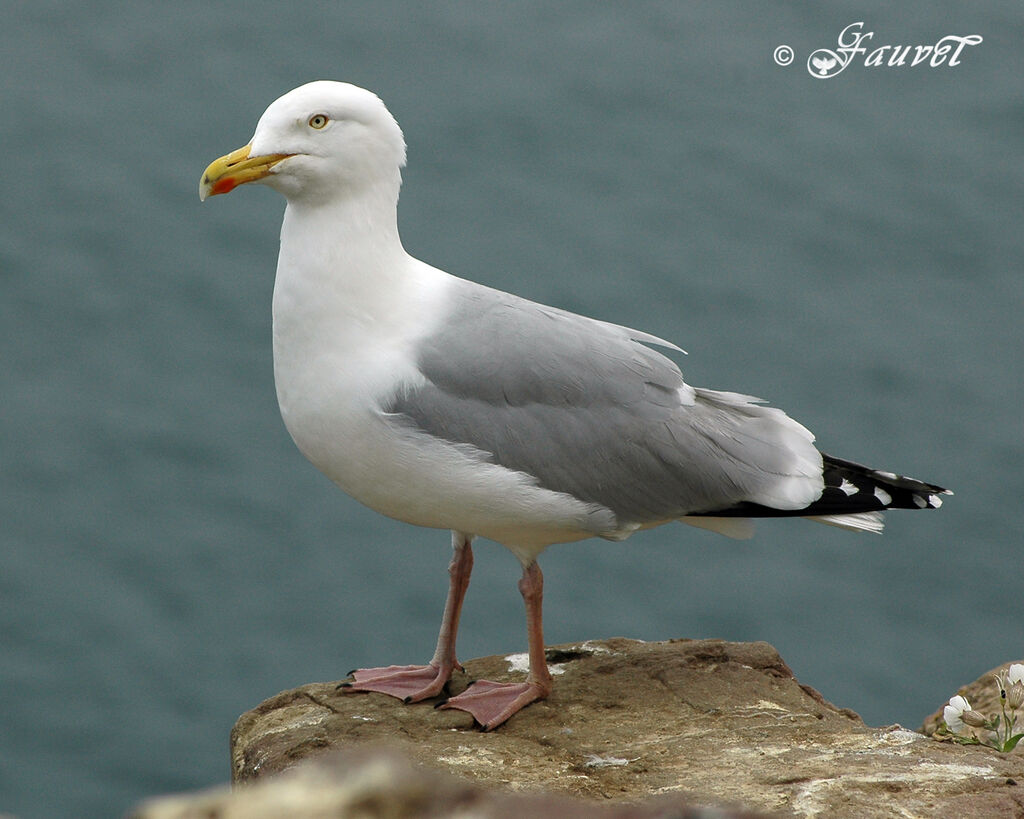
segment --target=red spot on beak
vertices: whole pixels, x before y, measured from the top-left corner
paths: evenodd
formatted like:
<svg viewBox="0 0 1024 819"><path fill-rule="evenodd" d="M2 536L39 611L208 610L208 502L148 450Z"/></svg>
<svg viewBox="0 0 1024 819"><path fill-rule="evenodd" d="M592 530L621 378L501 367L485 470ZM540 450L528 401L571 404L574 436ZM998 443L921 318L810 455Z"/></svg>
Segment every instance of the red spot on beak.
<svg viewBox="0 0 1024 819"><path fill-rule="evenodd" d="M234 189L237 185L236 181L230 177L224 177L216 182L211 189L211 195L225 194Z"/></svg>

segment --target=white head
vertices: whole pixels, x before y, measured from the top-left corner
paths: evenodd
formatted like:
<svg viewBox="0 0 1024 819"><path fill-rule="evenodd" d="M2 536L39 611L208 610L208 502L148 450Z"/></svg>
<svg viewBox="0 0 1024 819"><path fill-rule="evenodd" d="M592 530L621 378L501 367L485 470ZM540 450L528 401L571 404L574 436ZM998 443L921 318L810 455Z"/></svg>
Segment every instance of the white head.
<svg viewBox="0 0 1024 819"><path fill-rule="evenodd" d="M397 201L401 167L405 165L405 142L400 128L381 100L371 92L350 84L331 81L315 81L294 89L272 103L260 118L250 144L215 161L207 168L200 184L200 198L230 191L239 184L258 180L279 191L292 202L319 203L366 194L392 196Z"/></svg>

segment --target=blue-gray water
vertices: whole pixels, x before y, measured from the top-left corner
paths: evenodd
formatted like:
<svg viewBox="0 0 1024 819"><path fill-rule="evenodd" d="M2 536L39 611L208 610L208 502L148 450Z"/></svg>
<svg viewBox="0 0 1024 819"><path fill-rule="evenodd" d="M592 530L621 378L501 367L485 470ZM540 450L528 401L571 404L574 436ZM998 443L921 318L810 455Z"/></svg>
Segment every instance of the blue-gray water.
<svg viewBox="0 0 1024 819"><path fill-rule="evenodd" d="M377 90L403 125L410 148L400 217L407 248L457 275L673 339L691 353L681 362L690 383L762 395L811 427L827 452L950 485L957 493L940 512L891 514L884 538L861 536L800 521L765 522L748 543L671 525L617 545L596 541L552 548L544 557L548 642L623 635L651 640L685 636L771 641L803 680L874 724L916 724L965 681L1024 652L1020 522L1024 452L1022 365L1024 138L1024 12L1018 2L743 4L525 2L490 11L482 4L194 2L12 2L0 30L3 173L0 298L0 809L26 817L118 815L143 796L226 781L228 731L237 715L281 688L340 677L355 665L423 661L431 652L445 589L448 535L388 521L348 500L296 452L278 418L271 375L269 307L282 199L256 185L199 205L196 181L208 161L244 143L268 102L311 78L342 78ZM522 650L525 639L515 560L501 548L482 543L463 621L460 657ZM803 65L810 50L834 45L840 28L863 19L876 44L930 44L948 34L985 36L954 68L850 68L832 80L814 80ZM798 55L788 68L771 59L780 43Z"/></svg>

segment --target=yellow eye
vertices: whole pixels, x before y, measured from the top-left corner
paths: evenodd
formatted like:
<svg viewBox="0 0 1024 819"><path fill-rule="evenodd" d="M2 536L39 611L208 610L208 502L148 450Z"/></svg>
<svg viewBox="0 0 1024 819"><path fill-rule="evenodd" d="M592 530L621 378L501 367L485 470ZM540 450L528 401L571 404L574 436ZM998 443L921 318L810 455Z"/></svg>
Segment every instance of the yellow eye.
<svg viewBox="0 0 1024 819"><path fill-rule="evenodd" d="M324 128L328 122L328 117L323 114L318 114L313 116L309 119L308 124L310 127L318 130Z"/></svg>

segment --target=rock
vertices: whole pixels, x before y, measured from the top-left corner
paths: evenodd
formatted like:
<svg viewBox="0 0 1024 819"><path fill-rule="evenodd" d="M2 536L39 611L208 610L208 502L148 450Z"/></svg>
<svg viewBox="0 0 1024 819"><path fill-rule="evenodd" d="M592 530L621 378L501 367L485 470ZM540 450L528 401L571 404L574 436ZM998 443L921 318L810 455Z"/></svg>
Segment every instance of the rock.
<svg viewBox="0 0 1024 819"><path fill-rule="evenodd" d="M702 804L736 804L785 816L930 816L935 815L1024 816L1024 753L1001 755L988 749L939 743L900 727L868 728L854 712L828 704L814 689L800 684L772 646L765 643L681 640L658 643L615 639L554 647L547 652L556 682L549 700L532 705L493 733L476 732L465 712L433 710L427 702L410 706L385 695L337 691L336 683L310 684L275 696L241 717L231 735L233 779L248 783L291 768L302 759L367 742L386 742L418 763L445 770L477 783L517 792L549 792L592 800L640 801L663 794L677 794ZM517 679L516 656L483 658L466 663L467 673L452 681L451 694L463 690L472 678Z"/></svg>
<svg viewBox="0 0 1024 819"><path fill-rule="evenodd" d="M613 804L598 805L551 794L516 794L485 788L426 766L416 766L398 754L367 746L353 750L331 753L303 762L279 776L270 777L233 791L225 787L196 796L160 798L145 804L133 815L133 819L299 819L357 818L362 819L424 819L456 816L477 819L724 819L741 819L752 814L728 811L714 811L685 805L677 798L664 798L645 805Z"/></svg>
<svg viewBox="0 0 1024 819"><path fill-rule="evenodd" d="M240 717L231 736L234 791L153 801L136 815L142 819L309 817L560 816L570 817L735 816L728 804L778 816L821 817L1024 817L1024 748L1009 754L933 740L898 726L868 728L854 712L830 705L814 689L800 684L770 644L683 640L658 643L614 639L554 647L547 652L556 683L550 700L530 706L493 733L474 730L465 712L433 710L428 703L406 705L389 696L339 691L336 683L311 684L277 695ZM476 659L451 683L452 694L464 690L471 678L517 679L521 655ZM375 748L383 742L391 749L383 758Z"/></svg>

